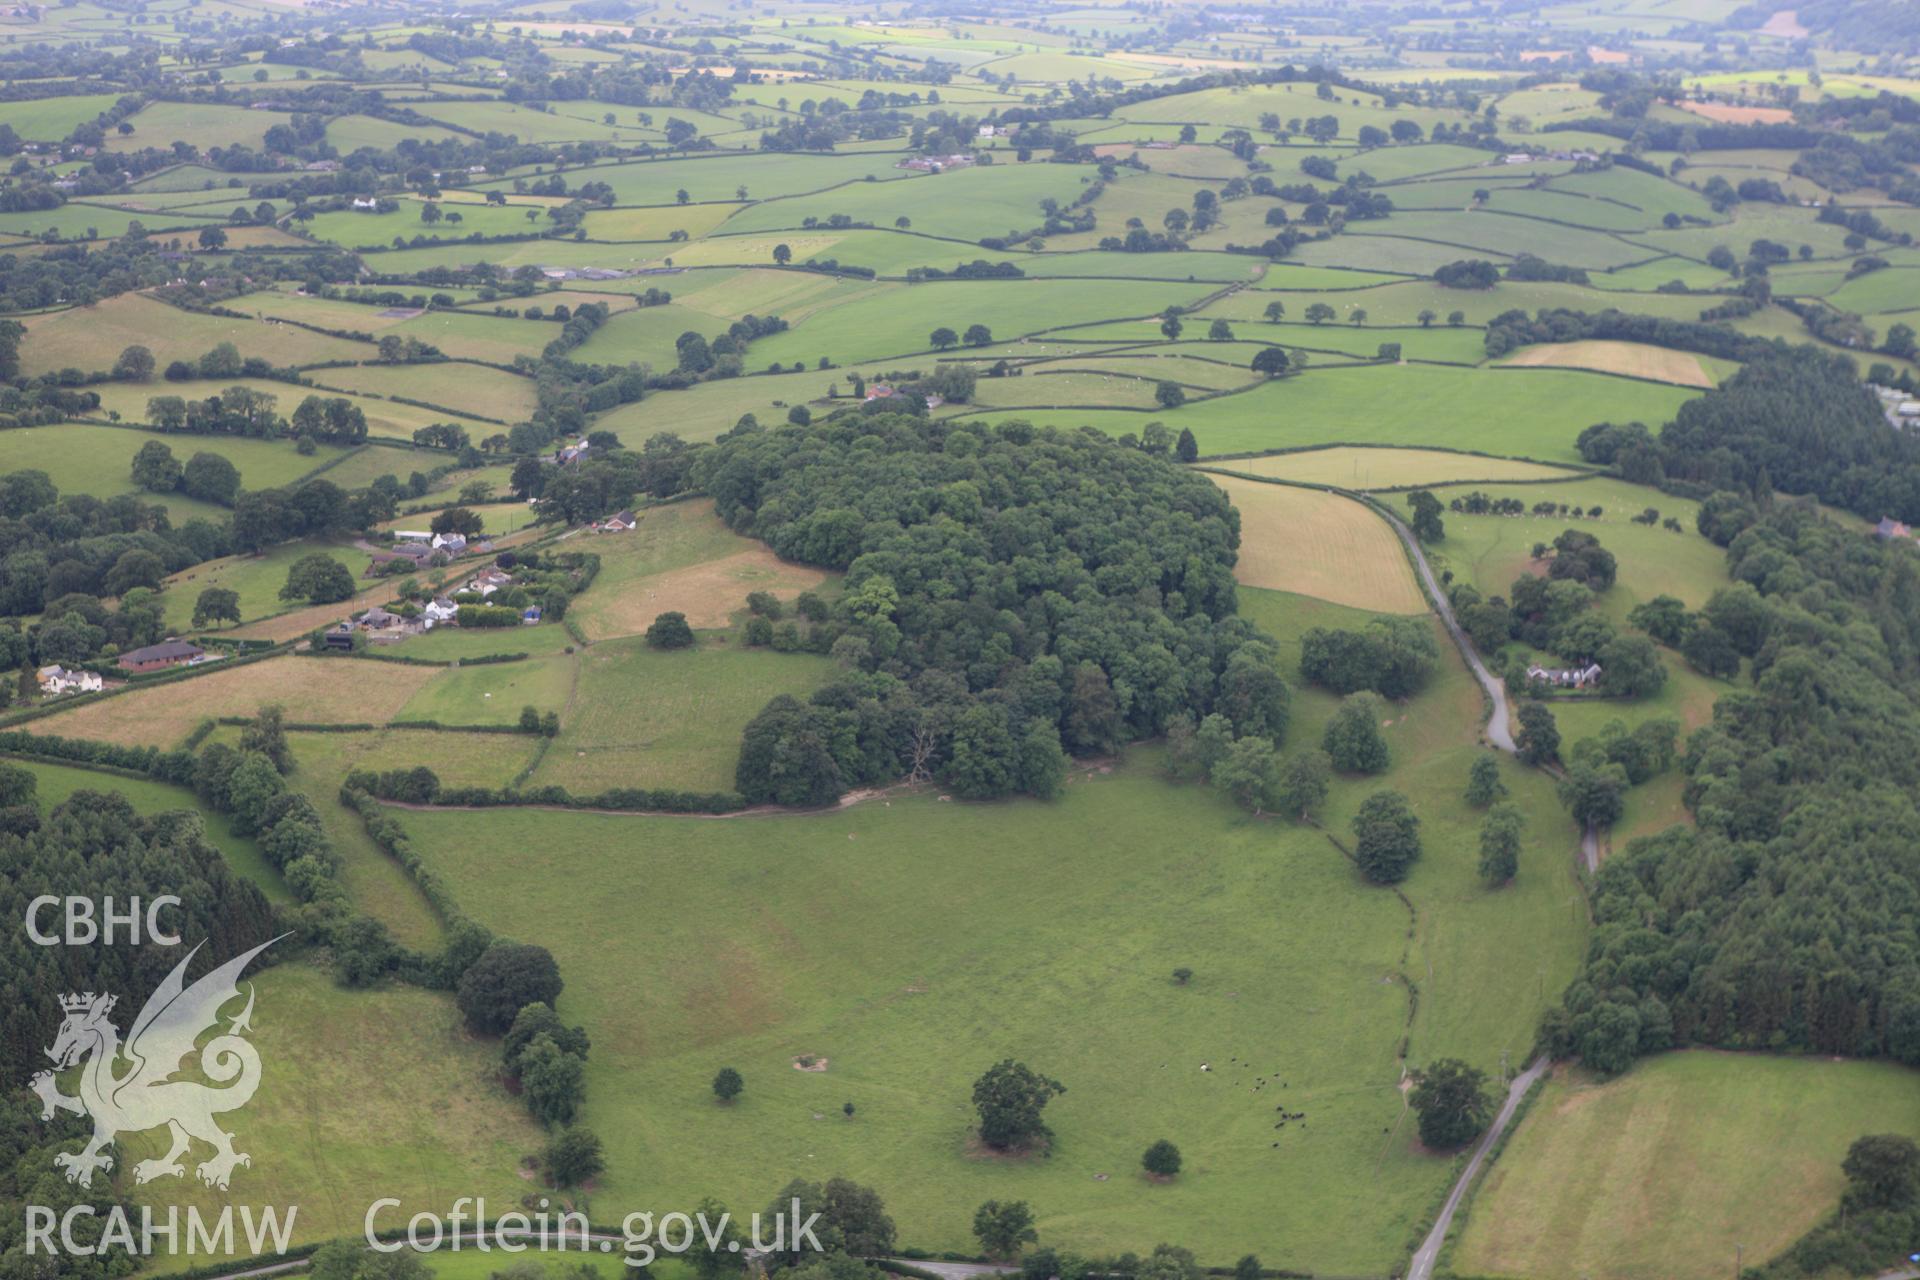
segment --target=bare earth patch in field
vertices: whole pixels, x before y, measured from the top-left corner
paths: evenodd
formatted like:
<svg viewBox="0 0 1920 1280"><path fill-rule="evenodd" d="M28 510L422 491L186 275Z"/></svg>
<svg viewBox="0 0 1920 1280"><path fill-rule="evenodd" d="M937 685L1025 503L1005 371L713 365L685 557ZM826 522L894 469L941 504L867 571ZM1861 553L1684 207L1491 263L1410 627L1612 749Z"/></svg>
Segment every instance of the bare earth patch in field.
<svg viewBox="0 0 1920 1280"><path fill-rule="evenodd" d="M1534 345L1524 349L1502 362L1505 367L1567 367L1614 373L1684 386L1706 388L1716 385L1694 354L1641 344L1603 340Z"/></svg>
<svg viewBox="0 0 1920 1280"><path fill-rule="evenodd" d="M1215 475L1211 478L1227 493L1242 515L1242 538L1235 578L1243 584L1298 593L1368 610L1404 614L1422 613L1427 607L1397 537L1385 521L1355 500L1320 491Z"/></svg>
<svg viewBox="0 0 1920 1280"><path fill-rule="evenodd" d="M642 633L661 612L682 611L694 628L726 627L732 614L743 607L747 593L765 590L786 601L823 582L826 576L821 570L784 562L762 545L731 555L637 579L620 587L620 596L596 619L596 630L604 629L616 635Z"/></svg>
<svg viewBox="0 0 1920 1280"><path fill-rule="evenodd" d="M386 722L439 669L351 659L324 660L284 656L117 695L30 723L29 732L167 747L177 744L203 719L227 716L250 716L267 703L283 705L288 721L320 723Z"/></svg>
<svg viewBox="0 0 1920 1280"><path fill-rule="evenodd" d="M1686 101L1678 104L1685 111L1719 123L1731 124L1782 123L1792 121L1792 112L1784 108L1752 106L1741 106L1723 103Z"/></svg>

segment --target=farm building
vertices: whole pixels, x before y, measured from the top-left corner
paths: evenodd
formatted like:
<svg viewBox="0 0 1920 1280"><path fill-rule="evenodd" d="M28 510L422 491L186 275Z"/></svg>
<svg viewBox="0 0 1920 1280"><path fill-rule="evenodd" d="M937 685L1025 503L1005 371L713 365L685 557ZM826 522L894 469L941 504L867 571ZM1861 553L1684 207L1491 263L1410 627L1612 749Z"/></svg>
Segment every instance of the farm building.
<svg viewBox="0 0 1920 1280"><path fill-rule="evenodd" d="M118 661L119 667L132 672L153 671L184 664L192 664L201 661L206 654L198 645L175 639L170 639L160 643L132 650L121 655Z"/></svg>
<svg viewBox="0 0 1920 1280"><path fill-rule="evenodd" d="M1603 672L1601 666L1595 663L1581 667L1558 669L1544 667L1535 662L1527 667L1528 680L1542 682L1552 687L1578 689L1591 687L1597 684Z"/></svg>
<svg viewBox="0 0 1920 1280"><path fill-rule="evenodd" d="M622 532L629 531L637 525L637 515L631 510L624 510L596 523L593 527L600 532Z"/></svg>
<svg viewBox="0 0 1920 1280"><path fill-rule="evenodd" d="M1910 537L1910 529L1906 524L1888 517L1883 517L1876 526L1874 532L1876 537L1883 540Z"/></svg>
<svg viewBox="0 0 1920 1280"><path fill-rule="evenodd" d="M81 670L70 670L56 664L42 667L35 673L42 693L51 696L99 691L103 685L102 679L97 673Z"/></svg>

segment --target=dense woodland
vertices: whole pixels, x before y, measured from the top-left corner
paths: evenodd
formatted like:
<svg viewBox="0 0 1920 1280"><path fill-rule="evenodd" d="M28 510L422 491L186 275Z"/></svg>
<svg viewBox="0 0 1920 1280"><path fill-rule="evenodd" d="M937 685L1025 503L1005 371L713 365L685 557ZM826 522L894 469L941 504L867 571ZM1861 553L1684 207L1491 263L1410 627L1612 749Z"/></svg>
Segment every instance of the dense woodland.
<svg viewBox="0 0 1920 1280"><path fill-rule="evenodd" d="M737 787L747 799L822 804L849 786L906 776L938 776L969 797L1053 792L1063 771L1062 750L1081 756L1108 754L1130 739L1159 733L1175 715L1224 712L1238 736L1279 737L1289 700L1273 642L1234 614L1238 515L1217 487L1167 460L1090 432L1036 431L1019 421L988 428L850 411L810 426L732 432L699 458L694 475L732 527L764 540L784 558L847 572L831 649L844 674L805 705L779 699L746 729Z"/></svg>

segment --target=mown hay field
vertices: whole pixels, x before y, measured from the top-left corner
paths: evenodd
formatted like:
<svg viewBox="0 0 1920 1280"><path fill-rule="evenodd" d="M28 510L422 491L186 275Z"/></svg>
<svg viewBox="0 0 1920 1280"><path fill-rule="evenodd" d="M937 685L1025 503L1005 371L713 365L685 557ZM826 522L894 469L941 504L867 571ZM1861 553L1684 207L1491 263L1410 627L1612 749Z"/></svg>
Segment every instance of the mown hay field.
<svg viewBox="0 0 1920 1280"><path fill-rule="evenodd" d="M1211 478L1227 493L1241 513L1241 545L1235 578L1246 585L1298 593L1376 612L1410 614L1424 611L1427 605L1395 533L1381 517L1353 499L1321 491L1214 474Z"/></svg>
<svg viewBox="0 0 1920 1280"><path fill-rule="evenodd" d="M203 719L255 715L263 705L280 704L289 722L384 724L435 672L435 668L348 659L313 659L286 655L138 688L30 722L28 732L115 741L128 744L173 747Z"/></svg>
<svg viewBox="0 0 1920 1280"><path fill-rule="evenodd" d="M1913 1071L1888 1063L1688 1051L1644 1059L1622 1078L1605 1083L1564 1067L1549 1080L1478 1192L1454 1254L1454 1267L1463 1274L1536 1280L1650 1280L1731 1272L1737 1250L1756 1264L1779 1252L1831 1212L1845 1185L1840 1165L1851 1140L1871 1132L1920 1133L1920 1095Z"/></svg>
<svg viewBox="0 0 1920 1280"><path fill-rule="evenodd" d="M1525 347L1499 363L1506 368L1560 367L1584 369L1690 387L1707 388L1716 384L1696 354L1639 343L1605 340L1585 340L1565 343L1546 343Z"/></svg>

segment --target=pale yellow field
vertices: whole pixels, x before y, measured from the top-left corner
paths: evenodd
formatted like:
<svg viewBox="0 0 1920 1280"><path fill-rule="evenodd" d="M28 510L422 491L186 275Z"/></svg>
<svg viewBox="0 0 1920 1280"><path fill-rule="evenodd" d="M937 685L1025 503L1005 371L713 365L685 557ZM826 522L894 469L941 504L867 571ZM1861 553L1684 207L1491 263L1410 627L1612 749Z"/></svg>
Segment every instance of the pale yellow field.
<svg viewBox="0 0 1920 1280"><path fill-rule="evenodd" d="M1246 585L1299 593L1371 611L1402 614L1422 613L1427 606L1397 536L1383 519L1352 499L1325 492L1216 475L1211 478L1226 491L1242 515L1242 538L1235 578Z"/></svg>
<svg viewBox="0 0 1920 1280"><path fill-rule="evenodd" d="M1512 367L1567 367L1615 373L1685 386L1707 388L1716 385L1696 356L1690 353L1642 344L1607 340L1586 340L1566 343L1543 344L1527 347L1501 361L1501 365Z"/></svg>
<svg viewBox="0 0 1920 1280"><path fill-rule="evenodd" d="M1225 461L1219 464L1234 471L1362 490L1400 487L1411 485L1488 481L1556 479L1573 474L1569 469L1517 460L1420 449L1338 447L1255 458Z"/></svg>
<svg viewBox="0 0 1920 1280"><path fill-rule="evenodd" d="M641 633L664 611L684 612L690 625L697 628L726 627L731 614L743 608L747 593L765 590L786 601L826 580L824 571L783 561L762 545L727 556L633 580L620 586L619 595L596 617L596 632L606 630L615 635ZM631 536L613 533L606 538Z"/></svg>
<svg viewBox="0 0 1920 1280"><path fill-rule="evenodd" d="M281 704L289 721L317 723L387 722L421 686L440 672L438 668L349 659L329 660L284 656L128 692L31 722L25 728L34 733L114 741L125 744L172 747L205 718L253 715L262 705Z"/></svg>

